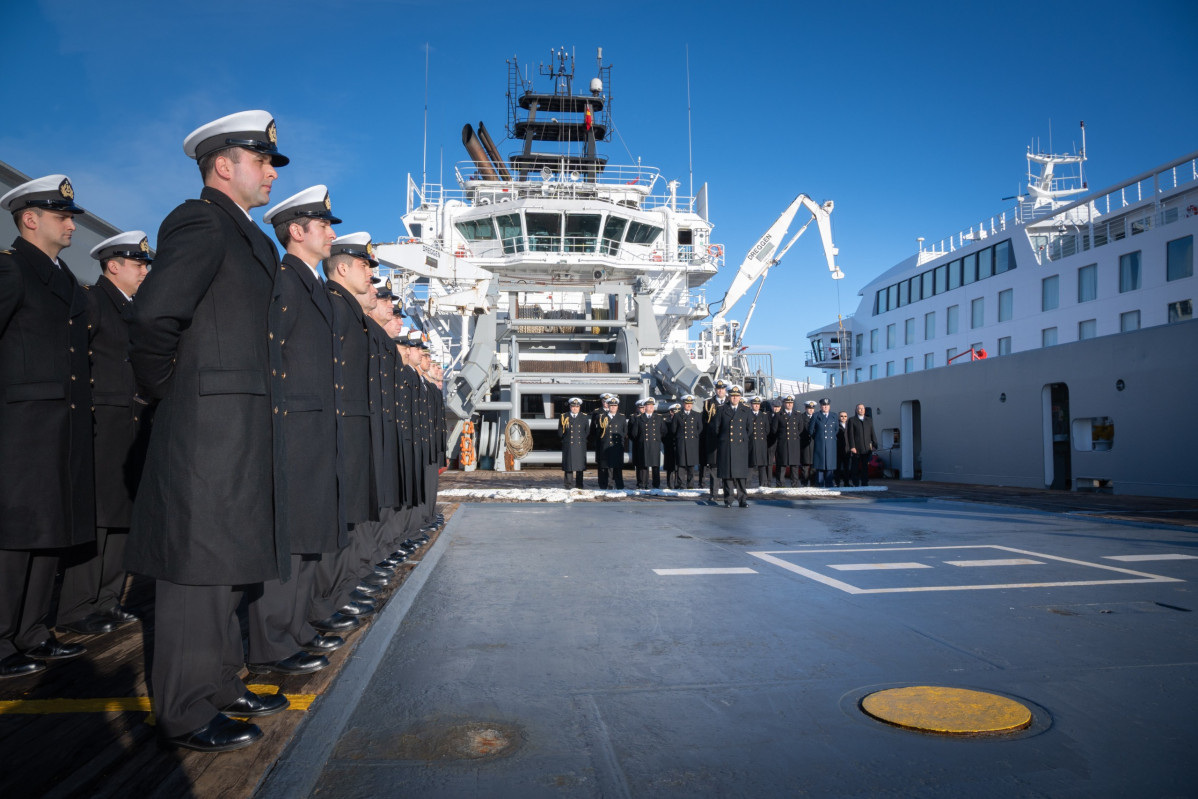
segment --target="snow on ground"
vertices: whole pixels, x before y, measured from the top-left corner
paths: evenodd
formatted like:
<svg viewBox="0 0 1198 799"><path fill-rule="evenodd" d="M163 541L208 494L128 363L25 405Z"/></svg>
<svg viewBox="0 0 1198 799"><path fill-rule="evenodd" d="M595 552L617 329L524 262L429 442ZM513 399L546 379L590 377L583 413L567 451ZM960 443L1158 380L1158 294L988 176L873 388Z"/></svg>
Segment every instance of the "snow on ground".
<svg viewBox="0 0 1198 799"><path fill-rule="evenodd" d="M580 501L615 500L630 498L705 498L708 494L707 489L660 489L640 490L634 489L612 490L549 488L448 488L438 491L438 499L469 500L500 500L514 502L541 502L568 503ZM752 497L765 498L805 498L834 497L850 494L887 491L886 486L864 486L833 489L813 488L750 488L747 493Z"/></svg>

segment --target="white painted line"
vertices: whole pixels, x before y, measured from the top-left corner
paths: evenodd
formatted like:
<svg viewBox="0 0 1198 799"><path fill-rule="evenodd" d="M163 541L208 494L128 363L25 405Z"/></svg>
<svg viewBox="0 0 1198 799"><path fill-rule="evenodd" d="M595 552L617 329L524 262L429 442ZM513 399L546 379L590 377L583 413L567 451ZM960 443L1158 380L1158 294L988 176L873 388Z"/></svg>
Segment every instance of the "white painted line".
<svg viewBox="0 0 1198 799"><path fill-rule="evenodd" d="M1044 565L1043 561L1027 559L1014 558L1012 559L961 560L953 561L945 561L946 564L961 567L979 567L1002 566Z"/></svg>
<svg viewBox="0 0 1198 799"><path fill-rule="evenodd" d="M796 544L793 546L808 547L825 547L829 546L838 547L856 547L861 545L857 542L851 543L829 543L807 544ZM910 544L914 542L907 540L900 541L890 541L876 542L873 546L885 546ZM862 551L860 550L845 550L848 551Z"/></svg>
<svg viewBox="0 0 1198 799"><path fill-rule="evenodd" d="M917 562L897 562L895 563L863 563L841 564L829 564L828 568L844 571L889 570L920 569L933 568L929 565Z"/></svg>
<svg viewBox="0 0 1198 799"><path fill-rule="evenodd" d="M1104 559L1127 562L1163 561L1178 560L1198 559L1198 556L1179 554L1138 555L1108 556L1104 556Z"/></svg>
<svg viewBox="0 0 1198 799"><path fill-rule="evenodd" d="M747 567L733 567L729 568L688 568L666 569L656 569L652 570L658 575L663 576L713 575L718 574L756 574L759 572Z"/></svg>

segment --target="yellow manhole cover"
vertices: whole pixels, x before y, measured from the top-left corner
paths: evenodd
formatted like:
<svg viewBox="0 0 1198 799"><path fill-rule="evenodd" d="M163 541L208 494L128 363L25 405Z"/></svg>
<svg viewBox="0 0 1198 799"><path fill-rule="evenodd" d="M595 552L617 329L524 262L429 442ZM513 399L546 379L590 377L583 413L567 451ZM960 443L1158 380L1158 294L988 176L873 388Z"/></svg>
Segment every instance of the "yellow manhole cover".
<svg viewBox="0 0 1198 799"><path fill-rule="evenodd" d="M876 692L865 697L860 706L866 713L882 721L901 727L930 732L950 734L975 734L1008 732L1025 729L1032 724L1032 712L1019 702L993 694L970 690L936 686L913 686Z"/></svg>

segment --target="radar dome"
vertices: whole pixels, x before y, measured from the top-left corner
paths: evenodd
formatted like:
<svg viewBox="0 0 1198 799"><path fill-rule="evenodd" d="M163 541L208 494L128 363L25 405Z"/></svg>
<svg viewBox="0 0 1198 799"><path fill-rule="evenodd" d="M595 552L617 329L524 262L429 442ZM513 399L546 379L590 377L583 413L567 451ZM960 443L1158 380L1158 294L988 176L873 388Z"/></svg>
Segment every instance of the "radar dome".
<svg viewBox="0 0 1198 799"><path fill-rule="evenodd" d="M591 80L590 85L590 89L592 93L597 95L601 93L603 89L603 84L600 78L596 77Z"/></svg>

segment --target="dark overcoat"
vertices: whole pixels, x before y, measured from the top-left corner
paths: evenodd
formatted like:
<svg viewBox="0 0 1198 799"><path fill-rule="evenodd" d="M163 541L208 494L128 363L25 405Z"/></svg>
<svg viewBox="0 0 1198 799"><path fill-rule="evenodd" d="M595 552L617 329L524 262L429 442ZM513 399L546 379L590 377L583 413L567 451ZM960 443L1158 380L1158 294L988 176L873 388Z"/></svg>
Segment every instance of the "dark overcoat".
<svg viewBox="0 0 1198 799"><path fill-rule="evenodd" d="M858 455L868 456L872 451L877 449L878 445L873 426L872 417L867 415L861 420L855 415L849 417L847 427L847 444L850 449L856 448Z"/></svg>
<svg viewBox="0 0 1198 799"><path fill-rule="evenodd" d="M814 414L809 423L808 430L812 438L813 450L813 468L817 470L835 470L837 461L837 433L839 429L839 421L835 415L821 411Z"/></svg>
<svg viewBox="0 0 1198 799"><path fill-rule="evenodd" d="M781 467L796 466L801 463L801 444L803 432L807 421L804 414L782 410L774 415L771 422L772 432L775 442L775 457L777 465Z"/></svg>
<svg viewBox="0 0 1198 799"><path fill-rule="evenodd" d="M339 430L336 402L336 386L341 382L340 351L335 334L332 298L310 267L294 255L284 254L279 271L277 297L272 306L273 328L282 348L283 426L286 441L285 466L288 476L287 511L292 552L310 554L335 552L348 543L345 514L338 485L342 468L339 461Z"/></svg>
<svg viewBox="0 0 1198 799"><path fill-rule="evenodd" d="M603 414L599 417L597 428L595 432L596 448L596 460L599 468L616 469L622 468L624 464L624 454L627 447L628 419L621 412L613 415Z"/></svg>
<svg viewBox="0 0 1198 799"><path fill-rule="evenodd" d="M337 409L341 421L342 465L343 470L341 488L347 522L354 524L378 519L378 508L372 504L373 495L372 436L369 399L370 371L369 337L361 304L347 289L334 281L327 284L333 311L337 342L340 349L341 380L337 385Z"/></svg>
<svg viewBox="0 0 1198 799"><path fill-rule="evenodd" d="M383 327L370 317L366 317L366 324L370 337L371 356L370 387L372 430L377 446L374 450L375 501L379 509L400 507L398 433L396 422L395 373L398 355L394 343Z"/></svg>
<svg viewBox="0 0 1198 799"><path fill-rule="evenodd" d="M682 410L677 412L671 422L674 438L674 445L677 467L692 467L700 464L700 440L702 436L702 413L693 409L689 412Z"/></svg>
<svg viewBox="0 0 1198 799"><path fill-rule="evenodd" d="M659 467L661 463L663 417L655 413L649 414L642 413L634 416L629 422L628 435L631 445L631 451L634 468L652 468Z"/></svg>
<svg viewBox="0 0 1198 799"><path fill-rule="evenodd" d="M721 479L743 479L748 477L750 439L752 424L752 413L743 403L733 407L729 401L716 415L716 432L719 444L718 453L717 476Z"/></svg>
<svg viewBox="0 0 1198 799"><path fill-rule="evenodd" d="M717 417L719 410L729 404L727 398L721 404L714 396L705 401L702 414L703 428L701 443L702 456L704 465L716 465L718 457L718 449L719 445L717 429L718 422Z"/></svg>
<svg viewBox="0 0 1198 799"><path fill-rule="evenodd" d="M291 553L284 510L285 482L280 351L269 321L279 263L275 246L239 206L221 192L205 186L199 200L189 200L171 212L159 228L157 257L134 302L130 330L130 356L141 395L158 399L143 478L136 498L126 556L128 570L183 585L239 585L289 577Z"/></svg>
<svg viewBox="0 0 1198 799"><path fill-rule="evenodd" d="M396 389L396 420L399 444L401 498L404 507L413 507L423 502L424 466L423 446L417 428L419 417L418 403L421 396L420 379L414 369L406 364L399 365L401 358L397 350Z"/></svg>
<svg viewBox="0 0 1198 799"><path fill-rule="evenodd" d="M751 430L748 466L753 467L770 466L770 456L769 439L771 427L771 419L768 411L762 410L754 414L750 408L751 422Z"/></svg>
<svg viewBox="0 0 1198 799"><path fill-rule="evenodd" d="M559 432L562 438L562 471L572 472L585 471L587 464L587 453L590 430L590 420L588 416L580 412L572 418L570 413L563 413L559 420Z"/></svg>
<svg viewBox="0 0 1198 799"><path fill-rule="evenodd" d="M128 316L130 300L103 274L87 292L89 341L92 378L92 408L94 424L94 461L96 500L96 526L104 528L127 528L130 524L134 497L140 480L148 443L150 408L133 401L138 389L128 354L129 344Z"/></svg>
<svg viewBox="0 0 1198 799"><path fill-rule="evenodd" d="M814 414L809 417L804 411L798 415L801 423L800 438L800 457L799 464L806 466L812 466L814 455L814 442L810 430L810 424Z"/></svg>
<svg viewBox="0 0 1198 799"><path fill-rule="evenodd" d="M61 268L33 244L19 237L10 250L0 252L0 408L0 548L16 550L68 547L95 539L91 402L89 382L87 311L86 294L63 261Z"/></svg>
<svg viewBox="0 0 1198 799"><path fill-rule="evenodd" d="M673 423L675 417L679 411L675 411L664 416L662 422L662 442L663 468L668 472L674 472L677 468L676 435Z"/></svg>

